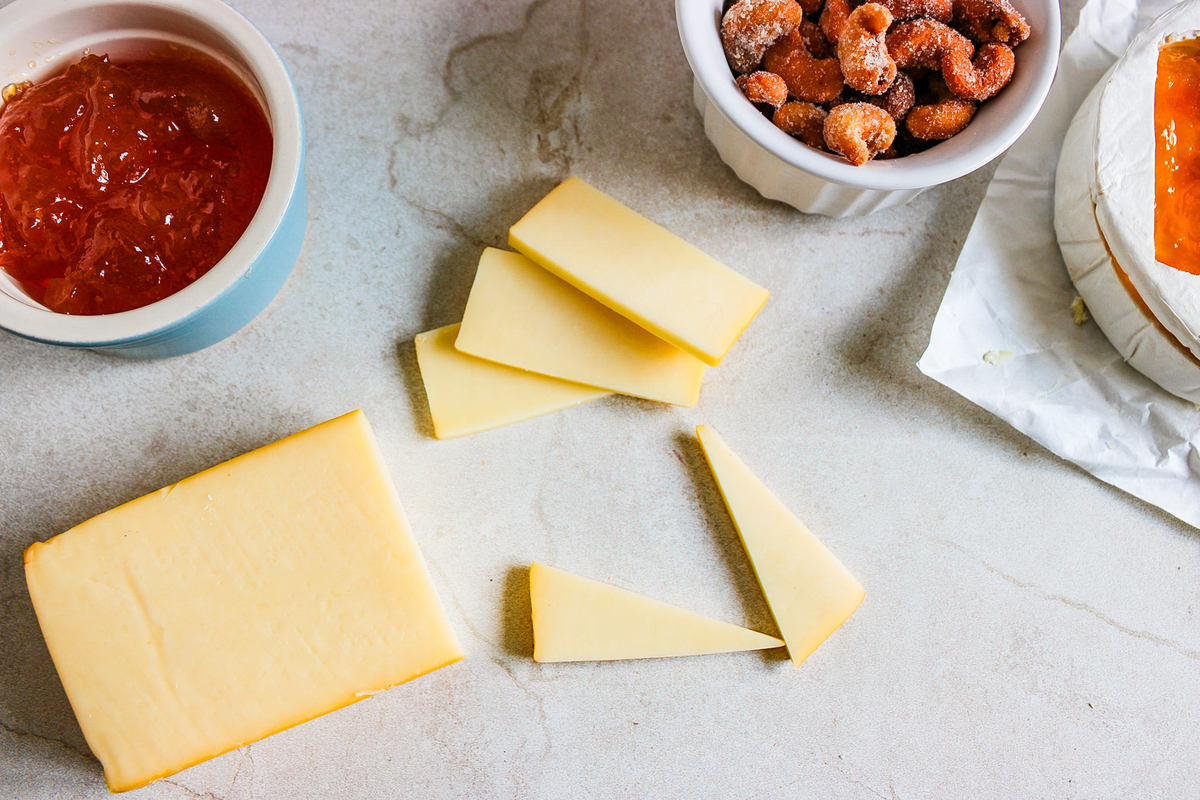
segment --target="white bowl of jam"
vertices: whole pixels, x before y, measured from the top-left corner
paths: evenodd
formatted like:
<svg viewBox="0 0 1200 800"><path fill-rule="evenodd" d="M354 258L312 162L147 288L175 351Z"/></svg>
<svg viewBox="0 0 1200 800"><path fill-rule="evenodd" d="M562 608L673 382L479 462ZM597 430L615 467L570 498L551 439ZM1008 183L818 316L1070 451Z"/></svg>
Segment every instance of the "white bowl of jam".
<svg viewBox="0 0 1200 800"><path fill-rule="evenodd" d="M277 295L299 256L307 222L303 123L296 91L276 50L250 22L219 0L17 0L0 11L0 326L27 339L135 358L169 357L199 350L234 333L255 317Z"/></svg>

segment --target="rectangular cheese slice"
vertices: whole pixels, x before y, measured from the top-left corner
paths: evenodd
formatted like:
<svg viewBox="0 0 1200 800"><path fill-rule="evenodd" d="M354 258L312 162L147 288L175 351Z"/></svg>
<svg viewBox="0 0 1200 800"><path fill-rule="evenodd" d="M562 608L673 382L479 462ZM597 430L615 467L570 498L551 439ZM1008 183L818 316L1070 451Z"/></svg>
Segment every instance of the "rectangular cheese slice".
<svg viewBox="0 0 1200 800"><path fill-rule="evenodd" d="M533 372L643 398L685 406L696 404L705 367L700 361L617 314L519 254L488 248L482 255L456 343L457 349L470 355Z"/></svg>
<svg viewBox="0 0 1200 800"><path fill-rule="evenodd" d="M461 659L463 654L442 609L365 415L353 412L249 453L98 516L24 552L27 584L48 648L81 727L112 791L127 791Z"/></svg>
<svg viewBox="0 0 1200 800"><path fill-rule="evenodd" d="M415 336L416 353L437 438L444 439L479 432L564 409L610 395L609 391L533 373L477 358L458 351L454 346L461 325L455 324Z"/></svg>
<svg viewBox="0 0 1200 800"><path fill-rule="evenodd" d="M510 229L510 245L598 301L711 366L716 366L765 304L769 292L678 237L577 178L570 178L551 192Z"/></svg>
<svg viewBox="0 0 1200 800"><path fill-rule="evenodd" d="M790 658L797 667L858 608L866 594L859 582L801 521L775 497L725 444L713 429L702 424L696 431L704 452L773 615L787 645Z"/></svg>
<svg viewBox="0 0 1200 800"><path fill-rule="evenodd" d="M547 662L634 659L719 653L773 648L784 645L779 639L689 611L607 584L585 578L534 562L530 570L530 588L536 661Z"/></svg>

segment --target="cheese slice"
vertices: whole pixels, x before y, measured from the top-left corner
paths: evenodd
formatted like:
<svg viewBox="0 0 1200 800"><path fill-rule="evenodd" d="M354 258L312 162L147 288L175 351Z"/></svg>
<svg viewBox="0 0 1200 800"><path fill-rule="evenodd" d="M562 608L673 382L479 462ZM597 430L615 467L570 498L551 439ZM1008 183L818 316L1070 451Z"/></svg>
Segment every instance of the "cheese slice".
<svg viewBox="0 0 1200 800"><path fill-rule="evenodd" d="M571 407L610 395L609 391L553 378L491 362L461 353L454 347L460 326L455 324L415 336L415 348L437 438L445 439L491 429Z"/></svg>
<svg viewBox="0 0 1200 800"><path fill-rule="evenodd" d="M484 359L546 375L630 395L685 406L696 404L705 368L701 362L617 314L519 254L488 248L482 255L456 343L457 350Z"/></svg>
<svg viewBox="0 0 1200 800"><path fill-rule="evenodd" d="M1154 126L1155 89L1159 46L1166 38L1200 28L1200 2L1188 0L1170 8L1137 36L1103 81L1097 114L1093 154L1096 176L1093 196L1099 228L1115 259L1154 317L1195 356L1200 357L1200 275L1190 274L1157 261L1155 243L1155 184L1156 140Z"/></svg>
<svg viewBox="0 0 1200 800"><path fill-rule="evenodd" d="M865 595L862 587L854 577L805 525L772 494L728 448L712 428L702 425L696 429L701 445L793 662L797 667L858 608Z"/></svg>
<svg viewBox="0 0 1200 800"><path fill-rule="evenodd" d="M461 659L463 654L443 611L365 416L355 411L232 460L98 516L46 542L32 545L25 553L26 581L48 648L90 749L102 763L110 790L124 792Z"/></svg>
<svg viewBox="0 0 1200 800"><path fill-rule="evenodd" d="M769 292L678 237L577 178L570 178L551 192L510 229L510 245L597 300L711 366L716 366L765 304Z"/></svg>
<svg viewBox="0 0 1200 800"><path fill-rule="evenodd" d="M534 562L530 570L530 589L534 635L534 660L543 662L618 660L708 654L773 648L784 645L779 639L704 616L603 583Z"/></svg>
<svg viewBox="0 0 1200 800"><path fill-rule="evenodd" d="M1055 226L1060 249L1070 277L1096 323L1121 356L1134 368L1173 394L1200 404L1200 365L1195 356L1159 323L1122 278L1120 269L1109 251L1097 223L1094 198L1096 175L1093 153L1100 97L1108 77L1100 81L1080 107L1066 134L1058 165L1055 183Z"/></svg>

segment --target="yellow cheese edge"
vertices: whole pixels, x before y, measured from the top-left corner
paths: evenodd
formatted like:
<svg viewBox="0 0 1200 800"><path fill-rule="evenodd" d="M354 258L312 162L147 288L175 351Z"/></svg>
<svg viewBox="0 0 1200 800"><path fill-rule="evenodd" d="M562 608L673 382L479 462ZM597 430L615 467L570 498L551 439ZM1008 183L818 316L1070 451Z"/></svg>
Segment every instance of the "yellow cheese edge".
<svg viewBox="0 0 1200 800"><path fill-rule="evenodd" d="M859 582L819 539L788 509L769 490L729 448L711 426L698 425L696 433L717 485L773 615L787 645L790 658L796 668L856 611L865 598L865 591ZM818 548L826 567L839 587L841 596L836 604L825 608L825 620L821 625L796 631L791 621L779 613L798 596L781 597L768 591L767 584L774 582L766 575L769 568L778 564L778 559L766 564L751 539L758 533L749 529L735 509L728 475L721 477L727 466L742 472L741 478L750 483L762 500L773 505L779 519L809 547ZM805 587L795 587L798 595L805 594Z"/></svg>
<svg viewBox="0 0 1200 800"><path fill-rule="evenodd" d="M576 177L571 177L554 189L509 230L508 244L554 274L656 336L674 345L712 367L719 366L725 356L761 311L769 298L769 291L721 263L681 238ZM742 286L747 302L741 312L727 322L724 328L709 328L708 335L716 341L706 346L694 338L655 322L648 308L641 311L560 263L529 237L525 230L540 215L549 214L555 205L574 203L577 198L601 205L608 214L615 215L639 233L667 237L679 247L721 270ZM619 235L614 229L610 234Z"/></svg>
<svg viewBox="0 0 1200 800"><path fill-rule="evenodd" d="M196 480L210 473L219 473L244 458L276 450L286 442L326 426L330 426L353 417L360 417L366 422L366 414L362 413L362 409L355 409L334 418L276 440L271 443L229 459L169 485L127 501L102 513L116 513L126 506L132 505L161 492L170 493L174 487ZM55 536L50 536L45 542L35 542L25 548L24 561L26 565L31 564L43 547L49 547L50 543L62 536L70 536L80 525L72 525L72 527Z"/></svg>
<svg viewBox="0 0 1200 800"><path fill-rule="evenodd" d="M455 347L461 352L480 359L644 399L687 407L696 405L706 369L702 361L650 333L519 253L488 247L482 252ZM510 299L514 296L520 299L520 309L514 312ZM548 346L542 341L549 335L556 337Z"/></svg>
<svg viewBox="0 0 1200 800"><path fill-rule="evenodd" d="M169 493L174 486L195 480L209 473L217 473L236 463L241 459L275 450L289 441L324 427L334 425L349 418L361 418L366 425L365 414L361 409L357 409L300 431L196 473L175 483L130 500L103 513L111 514L126 506L141 502L146 498L164 492ZM70 535L80 526L76 525L66 531L42 542L36 542L28 546L23 553L23 562L28 566L37 556L38 552L59 537Z"/></svg>
<svg viewBox="0 0 1200 800"><path fill-rule="evenodd" d="M378 692L352 699L347 702L287 724L261 737L247 740L210 755L199 758L176 769L172 769L148 779L126 785L115 785L109 782L109 775L105 772L105 783L111 793L122 793L144 787L155 781L177 774L191 767L251 744L258 742L296 726L370 698L387 690L411 681L464 659L466 654L460 654L459 656L419 674L414 675L407 679L385 687Z"/></svg>
<svg viewBox="0 0 1200 800"><path fill-rule="evenodd" d="M250 738L228 747L197 758L177 767L170 768L143 780L119 783L113 781L106 769L104 774L106 785L111 793L122 793L140 788L216 757L253 743L353 704L386 690L418 678L464 659L465 655L453 629L447 629L458 654L442 663L384 687L370 695L351 698L344 702L284 724L261 736ZM301 431L209 468L168 486L122 504L105 513L113 513L124 507L170 490L177 485L195 480L208 473L225 470L240 459L278 448L291 439L305 435L316 429L342 422L350 418L370 429L364 413L358 409ZM26 568L38 559L39 554L51 546L52 541L72 534L79 526L74 527L43 542L34 542L23 551L23 564ZM369 439L376 457L382 466L383 458L373 434ZM398 504L399 499L389 475L387 484ZM38 609L38 605L31 592L35 614L41 627L42 623ZM51 653L52 661L57 663L51 642L45 642ZM81 729L90 749L96 749L92 742L88 740L87 733ZM442 602L437 598L439 607Z"/></svg>
<svg viewBox="0 0 1200 800"><path fill-rule="evenodd" d="M474 357L456 349L455 344L461 324L457 323L417 335L414 340L418 364L425 389L436 438L443 440L482 432L559 411L611 395L612 391L535 373Z"/></svg>

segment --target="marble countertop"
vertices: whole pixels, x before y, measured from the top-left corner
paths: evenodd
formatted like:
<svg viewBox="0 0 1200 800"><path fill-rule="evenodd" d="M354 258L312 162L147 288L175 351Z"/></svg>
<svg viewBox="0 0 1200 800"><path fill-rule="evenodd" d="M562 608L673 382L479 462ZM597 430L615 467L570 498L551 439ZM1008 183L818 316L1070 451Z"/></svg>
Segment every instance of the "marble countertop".
<svg viewBox="0 0 1200 800"><path fill-rule="evenodd" d="M838 798L1195 797L1200 794L1200 629L1197 625L1198 532L1069 465L915 370L951 270L991 173L987 169L924 194L909 206L863 219L808 218L743 186L705 140L668 0L400 3L239 0L235 4L275 42L297 81L308 122L311 219L304 254L278 299L246 330L206 351L168 361L137 363L0 336L0 797L105 797L101 769L87 748L45 648L24 583L22 549L127 500L358 406L370 417L450 618L468 653L466 661L134 791L130 798ZM572 173L592 182L772 290L772 300L688 410L619 397L450 442L434 440L412 345L414 334L459 320L482 247L504 245L507 227L558 181ZM798 670L780 656L755 653L633 662L543 665L532 662L526 567L536 559L733 622L772 631L770 617L690 431L708 422L853 571L867 589L866 603ZM1080 2L1063 6L1069 31Z"/></svg>

